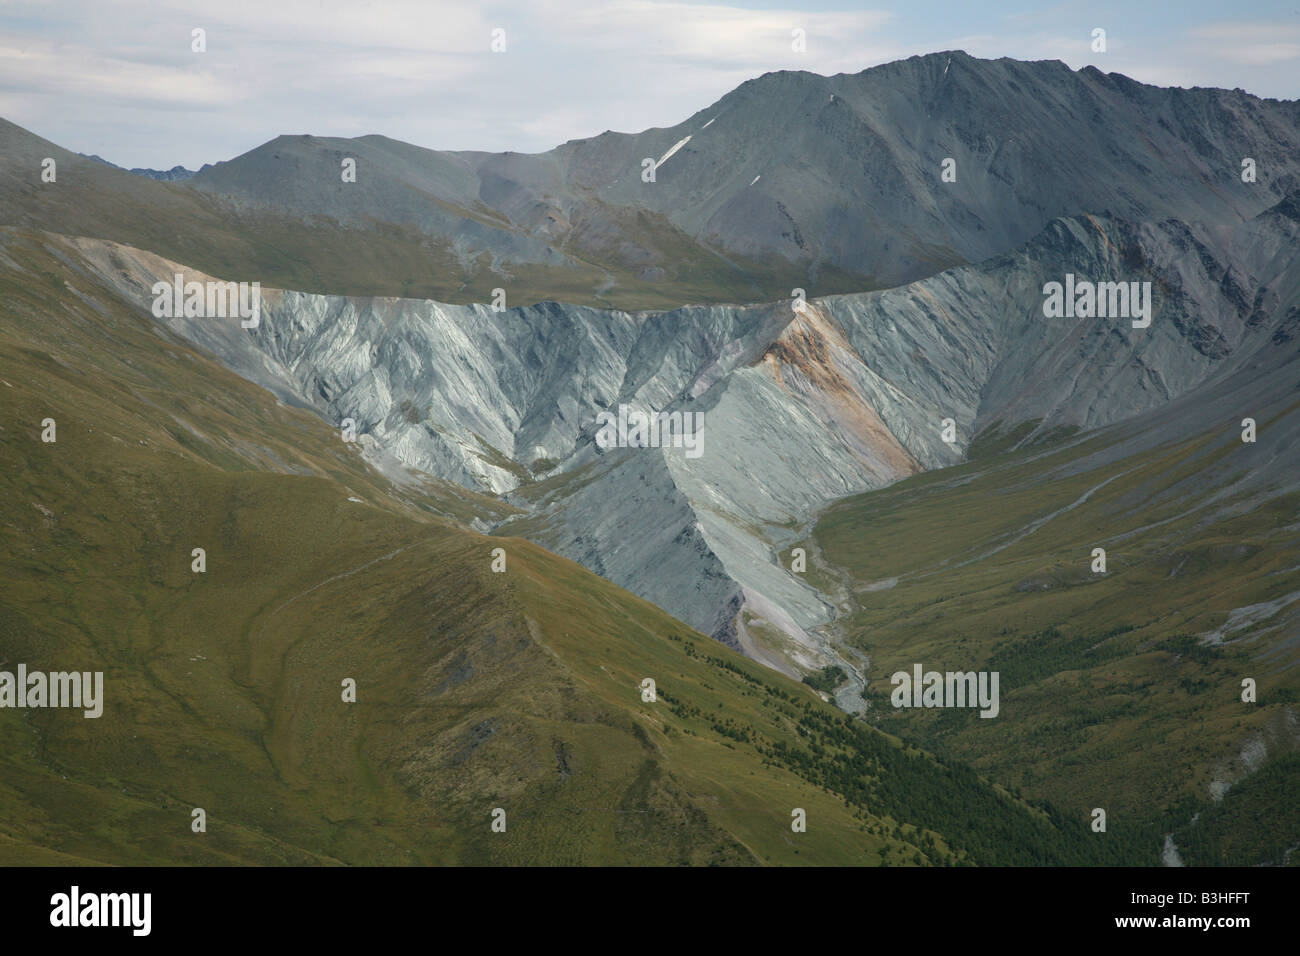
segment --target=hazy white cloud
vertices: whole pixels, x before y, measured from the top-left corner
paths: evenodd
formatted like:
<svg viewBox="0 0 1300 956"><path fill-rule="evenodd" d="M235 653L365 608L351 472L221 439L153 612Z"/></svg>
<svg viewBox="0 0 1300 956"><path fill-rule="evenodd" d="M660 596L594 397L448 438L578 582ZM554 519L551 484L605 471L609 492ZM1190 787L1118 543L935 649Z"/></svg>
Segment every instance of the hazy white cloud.
<svg viewBox="0 0 1300 956"><path fill-rule="evenodd" d="M562 23L561 30L573 46L593 51L613 51L678 60L682 59L759 69L774 60L804 56L793 49L793 30L803 30L807 55L848 58L894 17L887 11L870 10L852 11L749 10L736 6L643 0L545 0L538 5L552 23Z"/></svg>
<svg viewBox="0 0 1300 956"><path fill-rule="evenodd" d="M1221 22L1198 27L1188 32L1190 36L1202 42L1197 45L1197 51L1202 55L1241 64L1266 65L1300 59L1300 25L1281 23L1251 23Z"/></svg>
<svg viewBox="0 0 1300 956"><path fill-rule="evenodd" d="M47 43L31 43L22 48L0 45L0 88L18 91L33 91L45 96L63 96L168 107L182 105L200 109L226 104L241 97L239 88L206 71L134 62L104 55L85 49L78 50L72 61L66 49Z"/></svg>

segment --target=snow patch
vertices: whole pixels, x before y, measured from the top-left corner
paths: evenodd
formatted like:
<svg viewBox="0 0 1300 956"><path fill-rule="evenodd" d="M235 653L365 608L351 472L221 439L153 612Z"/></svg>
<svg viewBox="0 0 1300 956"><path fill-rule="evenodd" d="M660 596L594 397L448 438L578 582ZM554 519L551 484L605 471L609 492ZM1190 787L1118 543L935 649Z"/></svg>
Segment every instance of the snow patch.
<svg viewBox="0 0 1300 956"><path fill-rule="evenodd" d="M692 137L689 135L679 141L658 160L655 165L656 170L669 158L682 148L685 144L689 142Z"/></svg>

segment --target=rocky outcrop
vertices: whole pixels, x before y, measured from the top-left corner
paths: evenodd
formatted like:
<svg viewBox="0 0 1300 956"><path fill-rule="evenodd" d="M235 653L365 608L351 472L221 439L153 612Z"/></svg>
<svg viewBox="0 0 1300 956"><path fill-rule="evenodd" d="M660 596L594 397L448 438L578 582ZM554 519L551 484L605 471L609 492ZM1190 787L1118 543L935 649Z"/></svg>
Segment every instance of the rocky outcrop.
<svg viewBox="0 0 1300 956"><path fill-rule="evenodd" d="M830 603L777 560L796 530L829 500L961 460L974 436L1033 423L1022 442L1063 427L1096 428L1163 408L1261 361L1287 366L1275 339L1291 327L1300 296L1295 270L1300 223L1273 210L1229 231L1169 221L1141 225L1089 216L1054 221L1030 244L977 266L963 267L890 291L743 307L690 307L668 312L626 313L547 303L505 311L416 300L362 299L267 291L258 329L197 317L159 320L241 373L337 423L353 418L358 432L404 465L482 491L504 495L526 512L498 529L537 540L723 640L738 641L738 614L762 606L762 619L791 639L784 656L805 667L818 661L813 632L833 615ZM1069 274L1091 281L1151 283L1151 325L1137 329L1129 316L1050 318L1044 314L1044 286ZM698 456L681 447L605 448L596 441L599 415L619 410L703 415ZM105 279L147 306L149 285L184 268L134 250L78 239ZM1183 421L1222 412L1197 406Z"/></svg>

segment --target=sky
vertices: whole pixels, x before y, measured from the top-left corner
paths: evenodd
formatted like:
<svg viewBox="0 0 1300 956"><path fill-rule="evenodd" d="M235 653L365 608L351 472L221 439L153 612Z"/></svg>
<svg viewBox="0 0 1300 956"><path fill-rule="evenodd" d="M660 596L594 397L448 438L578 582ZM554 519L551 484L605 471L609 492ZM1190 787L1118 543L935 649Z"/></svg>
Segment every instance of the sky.
<svg viewBox="0 0 1300 956"><path fill-rule="evenodd" d="M699 2L684 0L523 0L509 3L379 0L0 0L0 116L71 150L100 155L124 167L192 167L231 158L281 134L351 136L378 133L430 148L534 152L610 129L627 132L674 125L749 79L773 70L800 69L827 75L858 70L913 55L959 48L974 56L1061 60L1074 69L1089 65L1161 86L1219 86L1282 99L1300 99L1300 0L1141 2L1041 2L958 0L876 4L842 0ZM1106 50L1093 51L1093 30L1106 30ZM194 51L193 30L203 29L206 50ZM794 50L794 30L804 31L804 50Z"/></svg>

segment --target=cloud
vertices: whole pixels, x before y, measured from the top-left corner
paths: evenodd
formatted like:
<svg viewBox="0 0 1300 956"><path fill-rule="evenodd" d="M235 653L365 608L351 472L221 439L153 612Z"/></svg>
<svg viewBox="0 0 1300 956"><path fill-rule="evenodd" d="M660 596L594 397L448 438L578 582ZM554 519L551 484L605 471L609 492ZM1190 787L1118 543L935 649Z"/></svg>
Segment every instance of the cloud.
<svg viewBox="0 0 1300 956"><path fill-rule="evenodd" d="M595 52L619 52L673 60L687 60L761 69L775 59L798 55L793 48L793 30L803 30L808 51L845 57L894 18L888 11L823 12L790 10L752 10L735 6L642 0L610 0L603 2L544 0L537 5L574 47Z"/></svg>
<svg viewBox="0 0 1300 956"><path fill-rule="evenodd" d="M1220 22L1189 29L1189 36L1202 42L1196 46L1201 55L1240 64L1267 65L1300 59L1300 27L1294 24L1257 22L1253 23Z"/></svg>
<svg viewBox="0 0 1300 956"><path fill-rule="evenodd" d="M136 62L103 55L80 47L70 57L68 49L49 43L30 43L24 48L0 46L0 90L38 92L45 97L74 97L111 103L126 103L138 106L185 107L201 109L227 105L245 95L238 87L209 72L197 69Z"/></svg>

